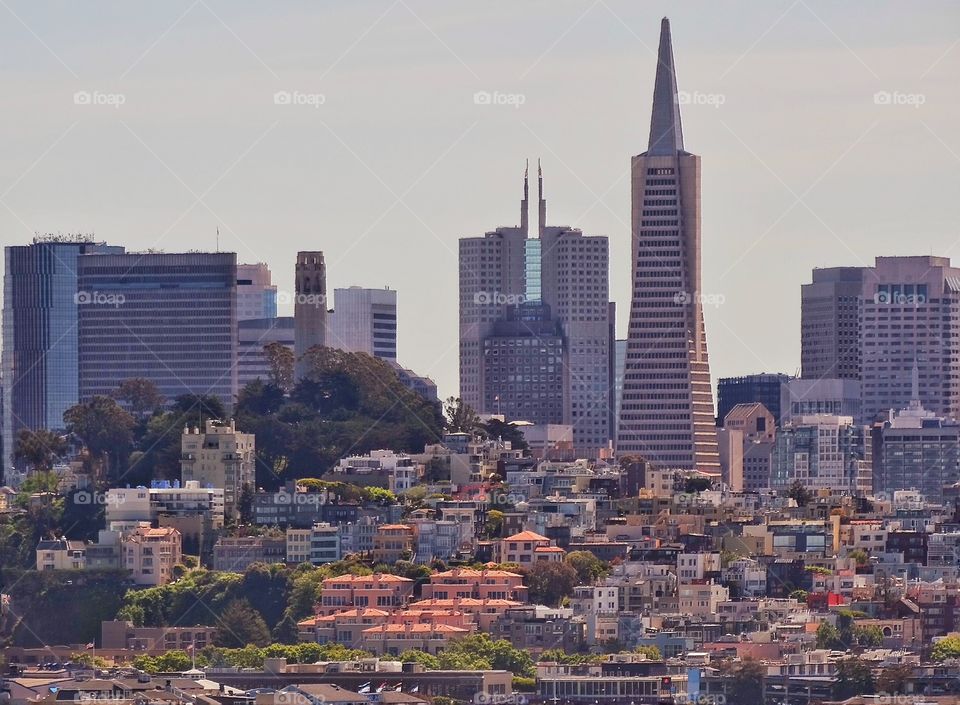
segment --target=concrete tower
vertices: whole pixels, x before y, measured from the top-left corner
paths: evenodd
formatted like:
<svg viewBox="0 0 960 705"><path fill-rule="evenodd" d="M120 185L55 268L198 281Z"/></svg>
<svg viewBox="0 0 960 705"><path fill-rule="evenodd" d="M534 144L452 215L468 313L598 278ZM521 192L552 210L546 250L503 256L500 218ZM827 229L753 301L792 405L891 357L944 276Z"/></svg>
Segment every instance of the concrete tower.
<svg viewBox="0 0 960 705"><path fill-rule="evenodd" d="M701 297L700 157L684 150L677 85L669 21L662 20L648 150L632 159L632 297L617 443L619 455L639 455L662 467L693 469L719 474L719 455Z"/></svg>
<svg viewBox="0 0 960 705"><path fill-rule="evenodd" d="M295 272L294 333L296 362L295 376L298 380L304 376L308 367L303 357L313 346L324 346L326 342L326 296L325 265L323 253L319 251L298 252Z"/></svg>

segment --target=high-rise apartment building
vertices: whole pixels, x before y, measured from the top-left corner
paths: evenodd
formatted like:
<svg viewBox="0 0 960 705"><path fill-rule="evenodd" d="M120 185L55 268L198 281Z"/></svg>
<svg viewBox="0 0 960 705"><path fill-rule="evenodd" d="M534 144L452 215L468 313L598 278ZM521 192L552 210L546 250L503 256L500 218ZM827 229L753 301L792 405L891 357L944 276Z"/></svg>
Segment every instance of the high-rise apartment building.
<svg viewBox="0 0 960 705"><path fill-rule="evenodd" d="M238 321L273 318L277 317L277 304L278 296L277 287L272 282L272 276L269 268L264 262L255 264L237 264L237 317Z"/></svg>
<svg viewBox="0 0 960 705"><path fill-rule="evenodd" d="M78 289L77 258L88 253L122 253L124 248L109 246L81 236L39 238L29 245L4 247L2 378L3 382L2 445L4 456L0 461L0 479L4 467L9 466L15 447L15 439L21 429L63 429L63 412L79 401L78 374Z"/></svg>
<svg viewBox="0 0 960 705"><path fill-rule="evenodd" d="M224 512L226 516L237 517L239 510L238 505L241 493L245 485L253 487L255 480L255 435L237 431L234 420L228 423L207 419L204 428L184 428L181 441L181 472L183 484L196 480L201 486L223 489Z"/></svg>
<svg viewBox="0 0 960 705"><path fill-rule="evenodd" d="M380 289L349 287L334 290L334 308L328 317L326 344L331 347L351 352L362 352L387 360L397 360L397 291L388 288Z"/></svg>
<svg viewBox="0 0 960 705"><path fill-rule="evenodd" d="M611 419L613 360L608 277L608 238L586 235L571 226L547 226L542 171L539 175L538 237L529 237L528 182L525 174L520 226L500 228L481 237L460 239L460 351L461 399L480 413L502 413L510 420L526 420L536 424L561 423L573 426L574 444L579 452L590 453L608 446L611 436Z"/></svg>
<svg viewBox="0 0 960 705"><path fill-rule="evenodd" d="M701 294L701 158L684 150L678 91L669 21L662 20L648 150L632 159L632 295L624 379L616 449L619 455L639 455L662 467L699 470L720 474L719 456Z"/></svg>
<svg viewBox="0 0 960 705"><path fill-rule="evenodd" d="M169 401L186 393L218 396L225 405L232 404L237 392L236 354L237 342L236 299L236 253L132 254L88 254L78 258L78 337L79 395L81 400L112 393L124 379L148 378Z"/></svg>
<svg viewBox="0 0 960 705"><path fill-rule="evenodd" d="M304 356L312 347L326 345L327 312L326 289L326 273L323 253L319 251L302 251L297 254L295 270L295 298L294 302L295 342L295 375L298 380L306 373L308 366Z"/></svg>
<svg viewBox="0 0 960 705"><path fill-rule="evenodd" d="M859 379L860 365L859 304L865 267L834 267L813 269L812 283L801 285L801 374L804 379Z"/></svg>

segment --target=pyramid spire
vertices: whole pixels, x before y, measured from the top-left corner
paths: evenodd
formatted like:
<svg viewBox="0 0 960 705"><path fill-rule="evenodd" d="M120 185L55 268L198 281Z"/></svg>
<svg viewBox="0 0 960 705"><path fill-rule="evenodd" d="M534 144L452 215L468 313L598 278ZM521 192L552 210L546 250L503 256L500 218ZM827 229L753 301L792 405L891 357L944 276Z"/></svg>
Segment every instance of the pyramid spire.
<svg viewBox="0 0 960 705"><path fill-rule="evenodd" d="M675 69L669 20L665 16L662 21L656 73L648 149L647 154L653 156L663 156L672 155L684 150L683 143L677 80Z"/></svg>

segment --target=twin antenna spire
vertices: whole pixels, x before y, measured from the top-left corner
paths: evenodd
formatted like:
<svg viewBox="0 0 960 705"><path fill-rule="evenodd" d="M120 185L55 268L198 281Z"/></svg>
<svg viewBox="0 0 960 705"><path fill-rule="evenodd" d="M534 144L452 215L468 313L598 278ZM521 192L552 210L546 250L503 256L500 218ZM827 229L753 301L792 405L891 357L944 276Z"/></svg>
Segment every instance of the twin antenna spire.
<svg viewBox="0 0 960 705"><path fill-rule="evenodd" d="M529 160L526 160L525 164L523 184L523 199L521 203L521 230L525 235L529 235L529 218L528 214L529 194L528 176L529 172ZM542 167L538 158L538 201L539 205L538 212L539 219L538 226L538 237L542 236L546 225L546 200L544 200Z"/></svg>

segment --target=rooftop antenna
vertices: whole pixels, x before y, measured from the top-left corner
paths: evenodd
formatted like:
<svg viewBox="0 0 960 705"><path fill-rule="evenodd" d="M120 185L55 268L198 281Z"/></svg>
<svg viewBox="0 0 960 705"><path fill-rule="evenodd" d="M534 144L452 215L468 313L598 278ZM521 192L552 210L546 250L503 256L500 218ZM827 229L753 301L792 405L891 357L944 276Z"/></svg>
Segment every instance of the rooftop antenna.
<svg viewBox="0 0 960 705"><path fill-rule="evenodd" d="M216 229L216 252L219 253L219 226L217 226Z"/></svg>

